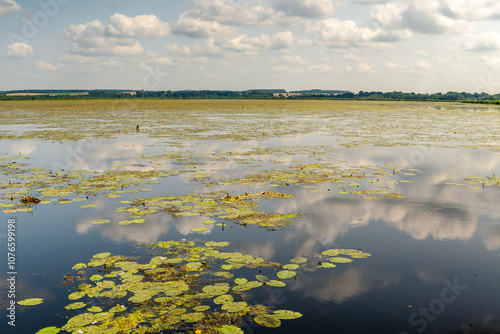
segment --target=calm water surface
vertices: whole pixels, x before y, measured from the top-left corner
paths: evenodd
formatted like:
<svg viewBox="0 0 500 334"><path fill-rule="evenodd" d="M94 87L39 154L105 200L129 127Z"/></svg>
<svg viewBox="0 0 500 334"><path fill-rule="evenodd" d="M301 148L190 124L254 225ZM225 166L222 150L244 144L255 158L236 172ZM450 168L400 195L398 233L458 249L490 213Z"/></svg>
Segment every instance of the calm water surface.
<svg viewBox="0 0 500 334"><path fill-rule="evenodd" d="M346 166L375 166L391 170L395 166L394 183L386 182L383 186L406 197L396 199L381 197L373 201L350 194L339 194L340 187L334 183L314 184L316 192L301 185L272 187L265 185L252 187L240 184L207 186L207 182L201 182L181 175L157 179L160 184L147 184L150 192L138 194L124 194L119 198L109 198L100 194L81 203L36 205L32 213L2 214L4 227L8 217L17 220L17 267L16 300L37 297L45 299L43 305L17 308L15 329L6 325L7 289L6 280L2 279L2 333L33 333L46 326L62 326L67 322L67 295L75 288L61 285L62 279L76 262L85 262L98 252L110 252L114 255L141 256L145 252L136 244L180 239L231 241L228 251L236 251L283 263L292 258L333 248L356 248L372 254L370 258L328 269L300 273L283 288L265 287L253 290L251 302L301 312L304 317L294 320L284 320L281 327L272 329L250 324L242 328L248 333L500 333L500 188L466 183L467 176L493 177L500 174L500 154L478 149L413 145L402 147L367 147L347 148L340 144L335 134L319 131L260 140L241 141L225 140L187 140L180 147L177 140L149 137L147 128L138 133L123 134L116 138L58 142L24 139L0 140L1 154L6 157L22 156L15 161L56 170L63 168L101 172L118 168L149 171L156 167L173 170L195 165L200 170L212 172L210 182L217 183L223 180L304 163L331 161ZM168 195L176 196L191 193L203 193L215 190L226 190L235 194L268 190L296 194L293 198L271 200L261 204L261 210L281 213L296 212L307 213L288 226L271 231L254 225L244 226L229 222L224 227L211 225L205 233L193 233L191 229L201 226L202 217L175 218L165 212L147 216L145 224L117 225L125 216L115 210L121 200ZM164 161L158 166L140 156L179 152L187 161ZM282 148L279 152L255 156L237 156L256 148ZM6 253L6 230L0 231L2 252ZM90 224L94 219L109 219L112 223L101 225ZM6 256L1 257L2 278L6 275ZM223 153L227 159L217 160L206 157ZM82 210L81 204L95 204L100 207ZM12 176L3 174L0 179L4 185ZM19 131L14 127L2 126L1 131ZM8 203L8 191L3 189L3 203ZM263 268L263 273L273 276L273 269ZM118 159L127 167L115 167Z"/></svg>

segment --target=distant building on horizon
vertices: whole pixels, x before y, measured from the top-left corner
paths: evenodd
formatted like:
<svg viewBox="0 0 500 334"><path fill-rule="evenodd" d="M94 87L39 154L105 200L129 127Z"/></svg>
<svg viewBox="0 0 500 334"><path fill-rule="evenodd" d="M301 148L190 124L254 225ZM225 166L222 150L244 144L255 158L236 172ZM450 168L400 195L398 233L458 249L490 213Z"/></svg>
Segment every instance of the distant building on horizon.
<svg viewBox="0 0 500 334"><path fill-rule="evenodd" d="M273 97L283 97L287 98L300 96L303 94L299 93L290 93L286 92L288 93L273 93Z"/></svg>

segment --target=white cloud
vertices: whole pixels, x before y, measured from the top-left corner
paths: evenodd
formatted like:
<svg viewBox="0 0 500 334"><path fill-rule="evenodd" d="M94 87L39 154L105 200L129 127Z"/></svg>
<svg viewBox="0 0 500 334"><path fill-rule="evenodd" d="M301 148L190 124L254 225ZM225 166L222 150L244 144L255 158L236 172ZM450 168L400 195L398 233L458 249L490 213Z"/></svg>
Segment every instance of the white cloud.
<svg viewBox="0 0 500 334"><path fill-rule="evenodd" d="M465 47L467 50L480 52L491 51L495 51L500 50L500 33L489 31L479 35L475 35L469 34L466 38Z"/></svg>
<svg viewBox="0 0 500 334"><path fill-rule="evenodd" d="M418 61L417 63L417 67L421 69L427 69L431 68L431 64L427 63L429 62L423 61Z"/></svg>
<svg viewBox="0 0 500 334"><path fill-rule="evenodd" d="M498 57L494 57L482 56L481 59L484 64L489 68L496 70L500 70L500 58ZM493 80L490 80L494 87L495 86L500 86L498 83L494 83Z"/></svg>
<svg viewBox="0 0 500 334"><path fill-rule="evenodd" d="M401 67L397 65L392 62L389 61L384 64L385 67L390 70L394 70L399 68Z"/></svg>
<svg viewBox="0 0 500 334"><path fill-rule="evenodd" d="M373 73L373 65L369 64L365 62L362 62L358 64L358 69L360 72Z"/></svg>
<svg viewBox="0 0 500 334"><path fill-rule="evenodd" d="M168 23L164 22L154 15L139 15L132 18L122 14L113 14L110 18L107 30L110 35L124 37L167 37L170 31L170 27Z"/></svg>
<svg viewBox="0 0 500 334"><path fill-rule="evenodd" d="M222 51L222 50L217 44L214 37L210 37L203 43L198 43L193 45L192 48L194 54L198 56L217 56L221 55Z"/></svg>
<svg viewBox="0 0 500 334"><path fill-rule="evenodd" d="M14 58L26 58L34 52L32 46L29 45L25 43L13 43L15 44L7 45L7 50L5 53L6 56Z"/></svg>
<svg viewBox="0 0 500 334"><path fill-rule="evenodd" d="M374 41L380 33L380 30L375 30L369 27L362 26L352 20L342 21L335 18L331 18L319 21L306 26L307 31L313 34L318 41L333 47L342 47L359 44L368 43Z"/></svg>
<svg viewBox="0 0 500 334"><path fill-rule="evenodd" d="M276 9L283 12L288 16L297 17L314 18L318 18L330 15L334 13L333 1L329 0L277 0L275 6Z"/></svg>
<svg viewBox="0 0 500 334"><path fill-rule="evenodd" d="M37 69L41 71L53 71L57 70L60 66L56 65L43 61L38 61L36 64Z"/></svg>
<svg viewBox="0 0 500 334"><path fill-rule="evenodd" d="M472 1L464 0L441 0L442 4L443 12L449 12L450 16L453 15L462 19L471 20L495 20L500 19L500 3L496 0L476 0Z"/></svg>
<svg viewBox="0 0 500 334"><path fill-rule="evenodd" d="M176 44L170 44L172 45L168 45L165 47L169 55L176 57L183 57L190 56L191 54L191 49L187 46L183 46Z"/></svg>
<svg viewBox="0 0 500 334"><path fill-rule="evenodd" d="M103 24L97 20L79 25L71 25L64 30L64 34L67 39L72 42L71 47L72 52L76 54L91 56L131 56L143 54L144 50L141 44L133 39L115 36L111 35ZM127 34L140 34L144 35L147 31L143 29L133 29ZM117 33L118 29L113 32Z"/></svg>
<svg viewBox="0 0 500 334"><path fill-rule="evenodd" d="M430 34L439 34L465 31L471 27L467 17L462 17L453 11L453 6L449 5L455 0L440 0L436 1L422 0L412 0L408 2L392 2L384 4L374 5L370 13L370 18L384 28L390 31L398 29L408 29L415 32Z"/></svg>
<svg viewBox="0 0 500 334"><path fill-rule="evenodd" d="M224 43L223 42L223 47L231 50L243 52L251 52L251 53L263 50L270 49L272 45L272 42L270 36L264 34L260 34L262 35L250 37L246 35L241 35L230 40Z"/></svg>
<svg viewBox="0 0 500 334"><path fill-rule="evenodd" d="M330 71L333 68L327 64L318 64L310 66L309 65L308 70L311 72L322 73Z"/></svg>
<svg viewBox="0 0 500 334"><path fill-rule="evenodd" d="M12 0L0 0L0 17L5 16L11 15L13 13L22 9L22 7L14 1Z"/></svg>
<svg viewBox="0 0 500 334"><path fill-rule="evenodd" d="M240 1L228 0L214 0L210 1L198 0L192 0L189 9L181 15L181 19L189 17L199 19L209 22L218 22L219 24L239 26L269 26L299 24L308 19L315 19L327 16L333 14L334 10L332 0L273 0L269 1L259 0L244 0Z"/></svg>
<svg viewBox="0 0 500 334"><path fill-rule="evenodd" d="M283 61L292 64L304 64L307 62L299 55L294 55L292 56L286 55L282 57Z"/></svg>
<svg viewBox="0 0 500 334"><path fill-rule="evenodd" d="M294 43L294 37L292 32L291 31L288 31L284 32L279 32L274 35L272 41L274 50L275 49L286 49L292 47Z"/></svg>
<svg viewBox="0 0 500 334"><path fill-rule="evenodd" d="M224 34L234 34L237 32L233 28L219 23L215 21L206 21L199 18L193 18L184 14L180 16L179 20L175 23L173 27L176 34L184 35L195 38L199 38L212 36Z"/></svg>

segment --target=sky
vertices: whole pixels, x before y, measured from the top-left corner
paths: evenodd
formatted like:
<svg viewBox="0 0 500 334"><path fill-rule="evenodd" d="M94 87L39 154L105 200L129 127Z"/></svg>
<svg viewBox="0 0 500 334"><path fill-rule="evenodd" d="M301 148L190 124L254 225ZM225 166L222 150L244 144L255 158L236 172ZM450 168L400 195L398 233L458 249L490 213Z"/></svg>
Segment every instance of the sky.
<svg viewBox="0 0 500 334"><path fill-rule="evenodd" d="M293 90L310 89L337 89L354 91L397 91L426 93L454 91L500 93L500 0L337 0L141 0L0 0L0 90L31 89L97 89L174 90L190 89L243 90L260 88Z"/></svg>

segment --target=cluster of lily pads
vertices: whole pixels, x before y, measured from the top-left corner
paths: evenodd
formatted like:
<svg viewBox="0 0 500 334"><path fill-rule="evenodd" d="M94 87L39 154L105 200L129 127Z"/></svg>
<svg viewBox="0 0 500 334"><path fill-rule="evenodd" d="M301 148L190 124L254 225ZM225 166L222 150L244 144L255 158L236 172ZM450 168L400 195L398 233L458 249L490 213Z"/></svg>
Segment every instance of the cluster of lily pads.
<svg viewBox="0 0 500 334"><path fill-rule="evenodd" d="M466 147L496 151L500 150L496 134L500 129L494 107L483 105L468 105L453 103L387 102L353 101L295 101L249 100L228 101L214 100L97 100L81 101L38 101L35 106L27 101L3 101L0 125L23 125L23 131L7 130L0 132L0 139L25 139L71 141L89 138L115 138L122 135L136 134L135 125L140 124L140 134L155 138L163 138L182 146L186 140L222 140L233 141L262 140L318 132L336 136L340 147L429 145L447 147Z"/></svg>
<svg viewBox="0 0 500 334"><path fill-rule="evenodd" d="M242 326L280 327L282 321L302 317L301 313L290 310L276 310L269 306L249 303L251 290L266 286L274 288L281 288L287 286L287 280L297 279L304 270L310 271L319 268L334 268L339 264L349 263L356 259L369 258L371 254L353 249L332 249L305 257L294 258L284 265L237 252L223 252L222 248L228 246L229 242L163 241L153 244L146 244L150 260L141 263L135 258L103 253L96 254L88 262L74 264L73 273L65 276L66 285L78 285L67 297L72 302L65 306L70 318L62 327L51 326L40 330L37 334L57 333L61 331L76 333L148 333L172 330L193 333L243 333ZM17 302L21 305L37 305L43 302L39 297Z"/></svg>

